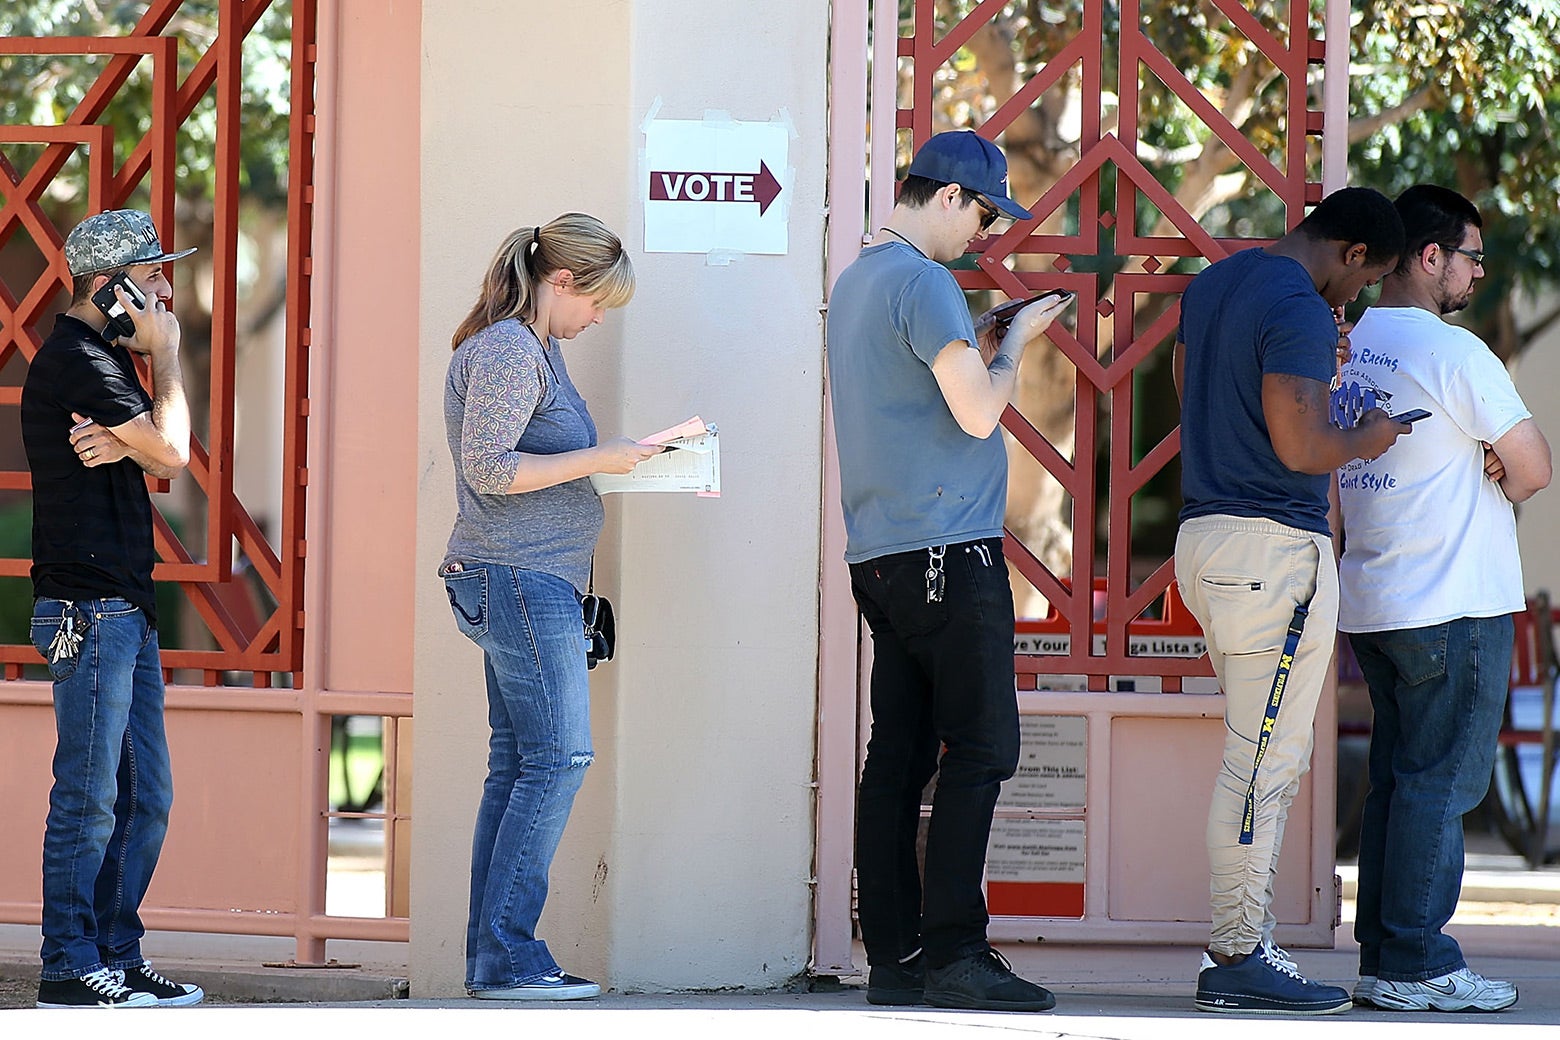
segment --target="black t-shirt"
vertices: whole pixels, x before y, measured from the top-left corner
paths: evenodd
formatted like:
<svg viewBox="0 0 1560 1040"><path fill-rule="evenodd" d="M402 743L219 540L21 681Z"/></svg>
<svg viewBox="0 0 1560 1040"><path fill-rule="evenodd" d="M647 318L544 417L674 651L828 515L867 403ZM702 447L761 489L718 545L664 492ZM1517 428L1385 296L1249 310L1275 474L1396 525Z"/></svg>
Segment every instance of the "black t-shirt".
<svg viewBox="0 0 1560 1040"><path fill-rule="evenodd" d="M69 441L73 411L111 429L151 410L151 399L139 381L129 349L104 339L90 325L68 314L61 314L29 367L21 398L22 433L33 484L32 577L36 596L75 600L120 596L144 610L153 625L156 619L152 570L155 558L151 504L143 470L130 459L89 469L79 460Z"/></svg>

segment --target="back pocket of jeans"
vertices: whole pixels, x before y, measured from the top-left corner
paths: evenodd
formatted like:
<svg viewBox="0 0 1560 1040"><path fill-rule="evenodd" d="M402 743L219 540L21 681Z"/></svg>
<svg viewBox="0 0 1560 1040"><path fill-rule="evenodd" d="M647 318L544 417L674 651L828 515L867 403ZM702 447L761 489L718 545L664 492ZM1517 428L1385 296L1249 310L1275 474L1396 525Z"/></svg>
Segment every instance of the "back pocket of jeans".
<svg viewBox="0 0 1560 1040"><path fill-rule="evenodd" d="M488 609L488 575L486 569L445 573L444 578L447 594L457 626L462 634L476 642L487 634L489 626Z"/></svg>
<svg viewBox="0 0 1560 1040"><path fill-rule="evenodd" d="M1417 685L1445 675L1447 662L1448 623L1430 627L1377 633L1370 637L1378 650L1390 660L1402 681L1409 685Z"/></svg>

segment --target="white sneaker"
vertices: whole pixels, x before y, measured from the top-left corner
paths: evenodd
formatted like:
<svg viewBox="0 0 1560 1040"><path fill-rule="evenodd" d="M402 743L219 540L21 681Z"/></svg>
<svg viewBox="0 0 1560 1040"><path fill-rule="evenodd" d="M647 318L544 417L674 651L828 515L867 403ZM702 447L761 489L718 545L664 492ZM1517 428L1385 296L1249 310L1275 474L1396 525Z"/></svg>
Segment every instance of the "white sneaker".
<svg viewBox="0 0 1560 1040"><path fill-rule="evenodd" d="M1516 987L1508 982L1486 979L1469 969L1464 968L1431 979L1409 982L1378 979L1370 1000L1377 1007L1390 1010L1412 1010L1461 1011L1466 1010L1495 1011L1509 1007L1516 1002L1518 995Z"/></svg>
<svg viewBox="0 0 1560 1040"><path fill-rule="evenodd" d="M1352 1001L1359 1006L1372 1006L1379 979L1375 976L1361 975L1352 992Z"/></svg>

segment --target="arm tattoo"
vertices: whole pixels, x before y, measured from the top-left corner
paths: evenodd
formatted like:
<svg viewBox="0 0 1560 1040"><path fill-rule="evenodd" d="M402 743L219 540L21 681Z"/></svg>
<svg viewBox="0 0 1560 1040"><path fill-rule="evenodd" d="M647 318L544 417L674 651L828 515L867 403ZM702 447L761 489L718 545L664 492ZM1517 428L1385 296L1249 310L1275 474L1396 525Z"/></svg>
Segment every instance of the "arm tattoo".
<svg viewBox="0 0 1560 1040"><path fill-rule="evenodd" d="M1303 415L1312 412L1319 412L1325 415L1328 411L1325 384L1313 379L1289 374L1275 374L1275 378L1288 389L1292 390L1297 413Z"/></svg>

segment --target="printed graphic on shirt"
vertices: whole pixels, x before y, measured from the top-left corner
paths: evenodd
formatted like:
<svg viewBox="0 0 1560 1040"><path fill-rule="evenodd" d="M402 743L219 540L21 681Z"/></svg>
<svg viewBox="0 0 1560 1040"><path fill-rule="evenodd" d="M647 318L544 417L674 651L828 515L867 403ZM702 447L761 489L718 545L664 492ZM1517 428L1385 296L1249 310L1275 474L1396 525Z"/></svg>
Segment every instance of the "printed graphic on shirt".
<svg viewBox="0 0 1560 1040"><path fill-rule="evenodd" d="M1352 429L1358 426L1364 413L1378 407L1390 414L1392 394L1375 383L1368 374L1361 374L1358 380L1345 379L1330 395L1330 418L1333 424L1342 429ZM1339 491L1361 491L1378 494L1398 487L1397 480L1386 467L1384 455L1373 462L1360 459L1352 460L1338 471ZM1397 365L1396 357L1364 349L1351 363L1365 363L1361 359L1368 357L1375 364L1395 372Z"/></svg>
<svg viewBox="0 0 1560 1040"><path fill-rule="evenodd" d="M1358 425L1364 413L1378 407L1391 414L1390 402L1393 394L1384 390L1366 375L1362 375L1358 381L1344 381L1330 395L1330 421L1340 429L1353 429ZM1390 364L1396 365L1395 358Z"/></svg>

